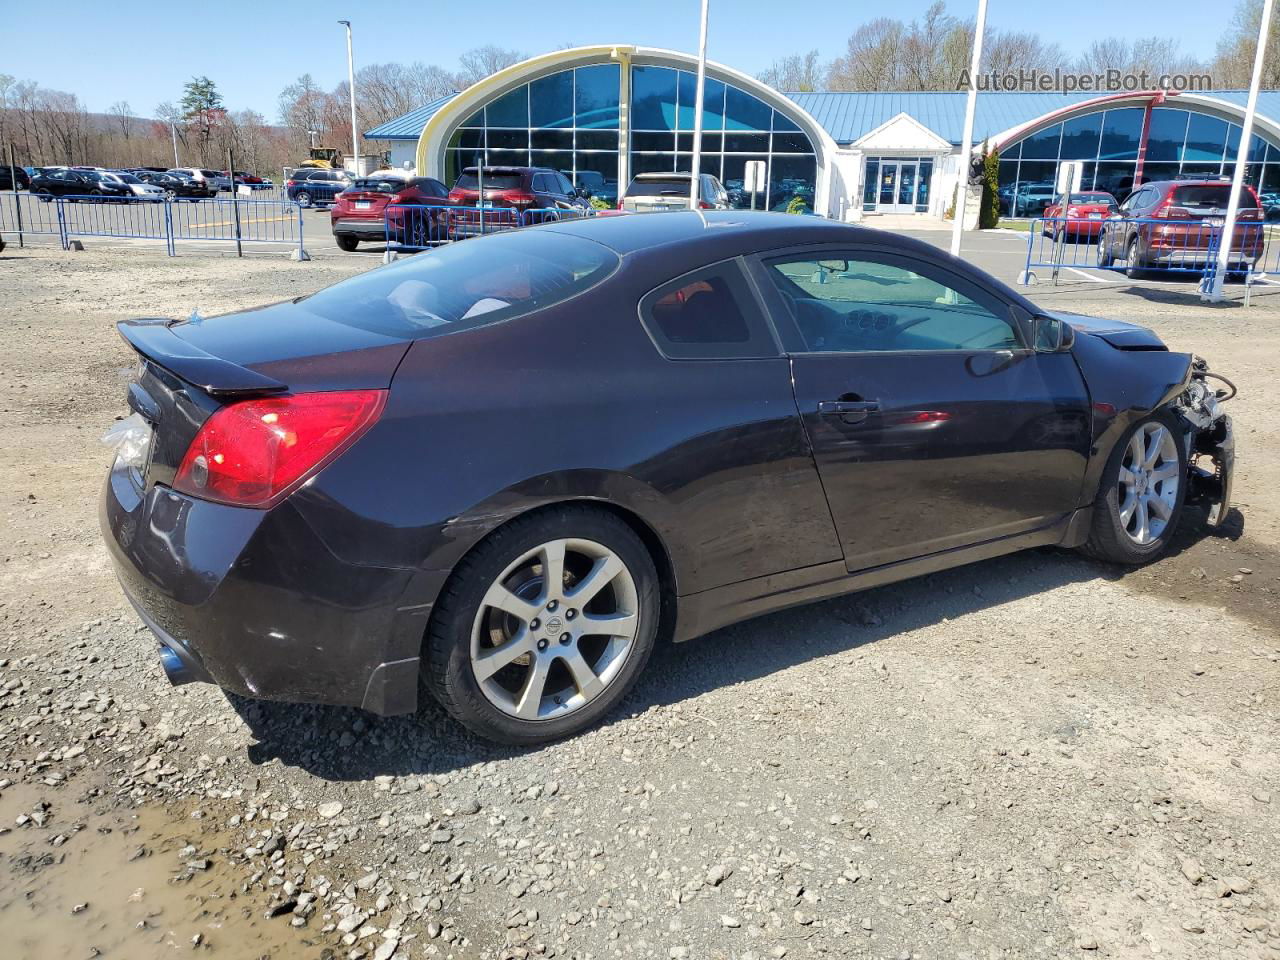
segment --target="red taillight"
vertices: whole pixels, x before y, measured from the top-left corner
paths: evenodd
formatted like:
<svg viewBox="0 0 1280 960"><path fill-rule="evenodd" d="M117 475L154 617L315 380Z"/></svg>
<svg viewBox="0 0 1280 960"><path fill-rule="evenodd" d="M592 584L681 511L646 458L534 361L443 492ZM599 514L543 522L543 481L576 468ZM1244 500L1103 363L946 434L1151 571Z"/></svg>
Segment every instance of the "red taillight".
<svg viewBox="0 0 1280 960"><path fill-rule="evenodd" d="M1152 218L1185 220L1191 218L1190 211L1184 207L1174 206L1171 199L1165 202L1151 214Z"/></svg>
<svg viewBox="0 0 1280 960"><path fill-rule="evenodd" d="M298 185L298 181L293 179L289 179L285 185L291 187Z"/></svg>
<svg viewBox="0 0 1280 960"><path fill-rule="evenodd" d="M713 205L711 203L704 201L699 201L698 205L699 209L713 209Z"/></svg>
<svg viewBox="0 0 1280 960"><path fill-rule="evenodd" d="M200 498L239 506L265 508L272 505L354 442L379 416L385 403L386 390L351 390L249 399L220 408L202 426L185 454L174 481L174 489Z"/></svg>
<svg viewBox="0 0 1280 960"><path fill-rule="evenodd" d="M506 194L506 199L511 205L516 207L529 206L533 205L537 199L533 195L526 193L517 193L514 192Z"/></svg>

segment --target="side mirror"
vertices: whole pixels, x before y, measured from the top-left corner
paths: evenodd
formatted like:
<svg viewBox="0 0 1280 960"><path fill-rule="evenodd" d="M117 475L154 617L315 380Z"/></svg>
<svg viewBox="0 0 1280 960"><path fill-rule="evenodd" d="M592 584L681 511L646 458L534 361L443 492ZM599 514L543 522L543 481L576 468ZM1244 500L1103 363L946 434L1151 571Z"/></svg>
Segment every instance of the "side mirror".
<svg viewBox="0 0 1280 960"><path fill-rule="evenodd" d="M1033 323L1034 349L1041 353L1055 353L1069 351L1074 343L1074 331L1069 324L1058 318L1042 314L1034 317Z"/></svg>

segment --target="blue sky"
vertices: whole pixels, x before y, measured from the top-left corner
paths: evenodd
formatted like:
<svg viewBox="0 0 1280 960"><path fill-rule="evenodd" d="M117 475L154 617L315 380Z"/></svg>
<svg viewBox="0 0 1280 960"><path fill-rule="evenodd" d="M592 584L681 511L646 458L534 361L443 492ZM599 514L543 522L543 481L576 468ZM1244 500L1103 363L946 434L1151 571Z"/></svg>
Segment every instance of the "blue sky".
<svg viewBox="0 0 1280 960"><path fill-rule="evenodd" d="M231 109L254 108L274 121L278 91L300 74L310 72L322 86L331 87L346 77L345 38L337 19L353 20L356 63L424 60L454 70L459 53L487 42L535 54L569 44L624 42L694 51L697 43L699 0L556 0L538 7L556 15L531 17L529 0L486 0L482 3L362 3L309 0L183 2L139 7L139 16L95 0L65 0L55 19L72 29L51 29L47 5L13 0L0 16L0 72L78 94L91 110L104 110L117 99L129 102L136 113L149 116L158 102L179 99L183 82L200 73L214 79ZM911 20L928 7L928 0L897 0L890 4L857 4L844 0L712 0L708 57L755 75L777 57L817 46L825 60L838 55L855 26L880 14ZM1037 31L1072 52L1136 19L1128 14L1114 18L1115 4L1089 0L1066 7L1040 0L990 0L988 18L994 28ZM1144 21L1181 41L1183 52L1209 59L1235 0L1162 0L1160 17ZM950 13L971 16L977 0L950 0Z"/></svg>

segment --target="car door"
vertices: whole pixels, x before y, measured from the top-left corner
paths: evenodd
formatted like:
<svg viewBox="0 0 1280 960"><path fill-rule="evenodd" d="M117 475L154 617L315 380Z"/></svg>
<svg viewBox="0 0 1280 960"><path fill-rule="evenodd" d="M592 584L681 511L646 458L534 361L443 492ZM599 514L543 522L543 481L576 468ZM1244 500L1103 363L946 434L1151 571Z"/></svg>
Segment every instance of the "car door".
<svg viewBox="0 0 1280 960"><path fill-rule="evenodd" d="M849 571L856 571L1035 530L1062 519L1078 506L1091 438L1088 393L1070 353L1038 353L1027 344L1030 322L999 294L933 260L874 247L831 248L816 252L810 247L794 254L759 259L753 267L792 360L795 398L827 496Z"/></svg>

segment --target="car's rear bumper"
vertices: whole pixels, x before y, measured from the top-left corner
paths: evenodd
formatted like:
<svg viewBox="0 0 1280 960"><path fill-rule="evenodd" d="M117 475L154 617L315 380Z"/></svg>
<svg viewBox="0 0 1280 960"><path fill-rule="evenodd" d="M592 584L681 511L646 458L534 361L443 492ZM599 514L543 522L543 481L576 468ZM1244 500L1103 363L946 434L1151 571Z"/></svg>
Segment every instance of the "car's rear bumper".
<svg viewBox="0 0 1280 960"><path fill-rule="evenodd" d="M210 682L243 696L273 700L357 706L382 714L411 712L416 708L420 646L431 604L446 574L345 562L321 539L313 522L288 501L269 511L232 507L187 497L157 484L140 492L135 474L118 465L109 473L100 504L101 529L124 592L161 644L161 659L172 682Z"/></svg>
<svg viewBox="0 0 1280 960"><path fill-rule="evenodd" d="M367 238L385 238L387 229L386 222L380 217L375 218L371 217L362 218L358 217L341 217L332 220L332 232L336 235L342 234L351 235ZM392 224L392 231L396 231L396 225Z"/></svg>

